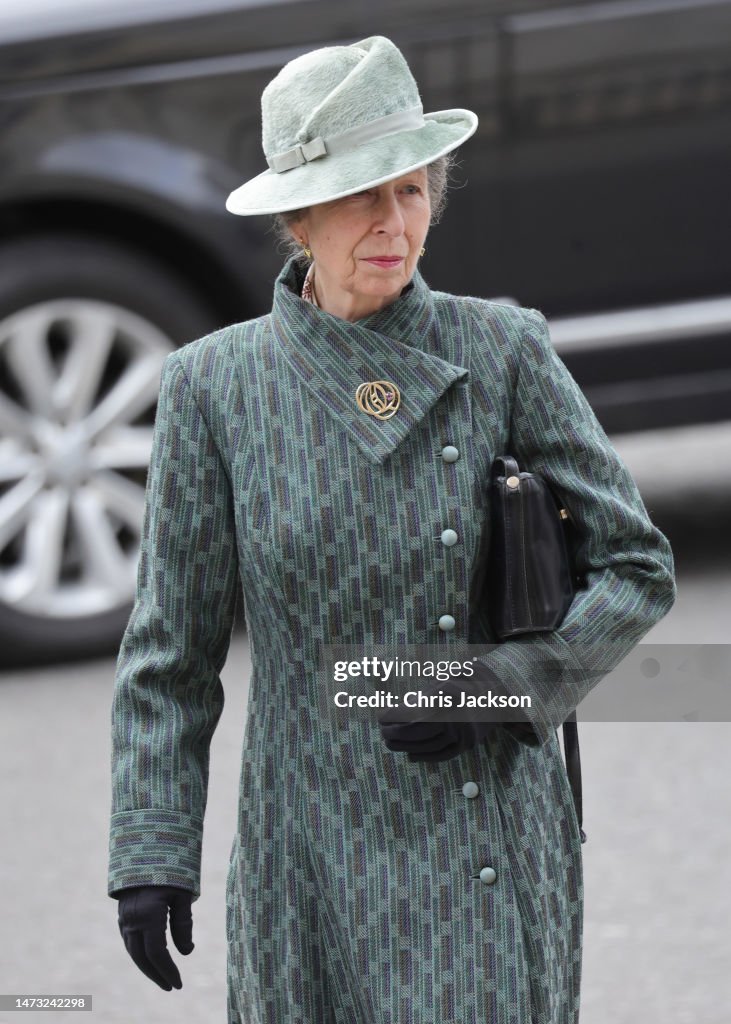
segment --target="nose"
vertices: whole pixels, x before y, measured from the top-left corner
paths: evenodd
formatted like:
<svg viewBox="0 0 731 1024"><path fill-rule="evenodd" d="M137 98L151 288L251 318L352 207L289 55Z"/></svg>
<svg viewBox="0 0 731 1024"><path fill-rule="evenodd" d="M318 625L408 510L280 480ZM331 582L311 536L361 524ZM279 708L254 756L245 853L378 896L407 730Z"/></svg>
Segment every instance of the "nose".
<svg viewBox="0 0 731 1024"><path fill-rule="evenodd" d="M396 237L404 233L405 223L398 196L395 192L389 192L382 190L376 209L374 228L377 232L383 232Z"/></svg>

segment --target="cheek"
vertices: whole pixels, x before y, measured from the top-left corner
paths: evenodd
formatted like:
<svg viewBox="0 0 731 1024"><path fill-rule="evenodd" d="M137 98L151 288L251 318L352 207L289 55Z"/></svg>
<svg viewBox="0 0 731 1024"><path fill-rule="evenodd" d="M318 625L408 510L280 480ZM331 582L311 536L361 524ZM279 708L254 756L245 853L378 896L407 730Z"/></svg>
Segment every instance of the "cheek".
<svg viewBox="0 0 731 1024"><path fill-rule="evenodd" d="M409 239L412 244L420 246L424 237L428 231L429 226L430 214L416 216L411 219L410 226L408 230Z"/></svg>
<svg viewBox="0 0 731 1024"><path fill-rule="evenodd" d="M329 262L344 267L353 257L357 242L353 231L348 230L347 226L340 225L337 229L330 230L324 234L324 243L327 248Z"/></svg>
<svg viewBox="0 0 731 1024"><path fill-rule="evenodd" d="M352 241L352 235L340 226L337 230L333 229L323 231L320 237L320 262L322 267L331 279L344 283L353 278L359 269L359 264L355 255L357 241Z"/></svg>

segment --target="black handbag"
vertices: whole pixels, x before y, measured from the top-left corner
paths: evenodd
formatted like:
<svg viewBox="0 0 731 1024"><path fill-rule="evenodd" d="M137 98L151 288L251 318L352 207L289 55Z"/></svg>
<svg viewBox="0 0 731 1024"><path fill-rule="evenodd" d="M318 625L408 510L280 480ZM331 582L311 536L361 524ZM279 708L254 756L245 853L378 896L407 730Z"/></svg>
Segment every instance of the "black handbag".
<svg viewBox="0 0 731 1024"><path fill-rule="evenodd" d="M537 474L521 471L515 458L509 455L495 457L491 469L489 491L492 533L485 582L485 595L491 627L500 642L520 634L552 631L561 623L578 589L585 585L584 578L576 572L574 556L580 536L569 510L543 477ZM563 724L564 752L567 773L573 796L582 843L587 840L582 826L583 813L580 757L576 714L573 710Z"/></svg>

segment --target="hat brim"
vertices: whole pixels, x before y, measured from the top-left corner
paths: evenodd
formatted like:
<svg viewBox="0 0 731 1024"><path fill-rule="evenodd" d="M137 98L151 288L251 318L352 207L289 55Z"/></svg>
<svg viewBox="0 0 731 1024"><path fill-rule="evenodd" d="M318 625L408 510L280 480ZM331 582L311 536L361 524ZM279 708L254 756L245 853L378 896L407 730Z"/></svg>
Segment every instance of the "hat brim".
<svg viewBox="0 0 731 1024"><path fill-rule="evenodd" d="M341 198L399 177L425 165L456 148L474 134L478 125L478 117L473 111L459 108L424 114L425 123L422 127L392 134L339 154L334 154L302 164L289 171L277 173L269 169L249 180L229 194L225 206L228 212L238 215L260 215L280 213L303 208Z"/></svg>

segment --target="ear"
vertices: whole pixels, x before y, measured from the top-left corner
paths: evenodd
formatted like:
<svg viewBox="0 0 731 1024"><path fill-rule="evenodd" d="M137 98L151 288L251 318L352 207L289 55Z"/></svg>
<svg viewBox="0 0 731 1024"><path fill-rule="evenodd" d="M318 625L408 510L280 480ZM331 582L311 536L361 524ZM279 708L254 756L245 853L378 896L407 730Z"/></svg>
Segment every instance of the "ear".
<svg viewBox="0 0 731 1024"><path fill-rule="evenodd" d="M295 219L289 220L288 227L290 233L294 241L302 247L306 247L308 243L308 237L307 226L305 216L307 212L303 210L300 215Z"/></svg>

